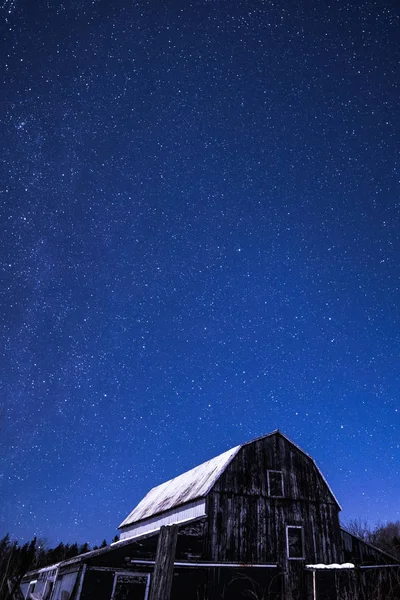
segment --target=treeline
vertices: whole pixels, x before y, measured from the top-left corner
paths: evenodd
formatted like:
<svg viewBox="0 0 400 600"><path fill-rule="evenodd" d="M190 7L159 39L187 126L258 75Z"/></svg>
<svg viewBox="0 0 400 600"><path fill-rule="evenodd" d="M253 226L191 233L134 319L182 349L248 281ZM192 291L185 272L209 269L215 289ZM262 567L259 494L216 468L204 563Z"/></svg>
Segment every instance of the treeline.
<svg viewBox="0 0 400 600"><path fill-rule="evenodd" d="M368 522L360 519L353 519L343 526L348 530L348 531L358 537L395 557L400 561L400 521L390 522L385 525L378 523L375 527L371 527Z"/></svg>
<svg viewBox="0 0 400 600"><path fill-rule="evenodd" d="M82 544L75 543L69 544L60 543L54 548L49 547L45 541L36 538L22 545L12 540L8 534L0 540L0 600L9 600L14 597L23 575L28 571L40 568L72 558L81 554L108 546L107 541L104 539L99 546L93 546L93 548L86 542ZM115 535L113 542L117 541L119 538Z"/></svg>
<svg viewBox="0 0 400 600"><path fill-rule="evenodd" d="M69 544L59 543L55 548L47 548L45 543L38 542L35 558L35 564L33 568L39 568L63 561L88 552L92 550L95 550L106 547L108 544L105 538L100 545L96 545L91 548L87 542L80 544L76 542ZM114 536L113 542L118 541L118 536Z"/></svg>
<svg viewBox="0 0 400 600"><path fill-rule="evenodd" d="M24 573L30 569L34 561L36 550L37 542L36 538L29 542L21 546L16 541L12 542L7 534L0 542L0 600L11 600L16 593L21 580Z"/></svg>

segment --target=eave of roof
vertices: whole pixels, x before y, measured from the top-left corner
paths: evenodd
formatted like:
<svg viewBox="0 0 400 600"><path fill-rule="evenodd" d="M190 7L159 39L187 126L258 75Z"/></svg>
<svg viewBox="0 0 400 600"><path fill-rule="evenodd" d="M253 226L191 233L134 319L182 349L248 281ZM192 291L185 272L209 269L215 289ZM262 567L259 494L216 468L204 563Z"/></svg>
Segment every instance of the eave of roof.
<svg viewBox="0 0 400 600"><path fill-rule="evenodd" d="M135 537L115 542L108 546L87 552L54 564L27 572L22 579L24 580L43 571L49 570L55 568L61 569L72 565L81 563L96 557L116 550L117 549L121 548L154 536L154 532L134 536Z"/></svg>
<svg viewBox="0 0 400 600"><path fill-rule="evenodd" d="M344 526L340 526L340 528L343 532L347 534L373 549L373 550L378 552L383 555L391 559L397 563L399 559L395 556L370 543L356 535L347 530Z"/></svg>

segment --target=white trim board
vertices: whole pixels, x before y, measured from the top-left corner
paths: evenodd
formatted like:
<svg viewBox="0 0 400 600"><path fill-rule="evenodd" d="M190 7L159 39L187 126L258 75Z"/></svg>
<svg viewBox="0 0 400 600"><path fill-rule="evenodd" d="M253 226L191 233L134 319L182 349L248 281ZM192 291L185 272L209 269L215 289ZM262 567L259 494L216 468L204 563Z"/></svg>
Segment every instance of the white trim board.
<svg viewBox="0 0 400 600"><path fill-rule="evenodd" d="M121 532L119 541L121 541L151 532L157 532L163 525L182 524L206 515L206 502L204 498L203 499L192 502L177 508L174 508L160 515L127 526L125 530Z"/></svg>

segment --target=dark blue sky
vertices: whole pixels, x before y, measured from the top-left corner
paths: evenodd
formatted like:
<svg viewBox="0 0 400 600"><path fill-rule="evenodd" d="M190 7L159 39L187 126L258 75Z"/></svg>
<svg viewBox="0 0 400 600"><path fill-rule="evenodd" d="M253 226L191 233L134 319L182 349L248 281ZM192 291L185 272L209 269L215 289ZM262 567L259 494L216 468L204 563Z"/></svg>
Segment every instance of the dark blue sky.
<svg viewBox="0 0 400 600"><path fill-rule="evenodd" d="M399 134L399 13L392 2L247 1L133 2L118 0L4 0L1 5L1 266L0 309L2 349L0 362L2 417L0 428L0 536L8 531L22 541L38 534L55 544L57 540L97 543L114 535L117 526L149 488L233 446L279 428L315 458L343 506L343 521L359 516L372 522L399 519L400 473Z"/></svg>

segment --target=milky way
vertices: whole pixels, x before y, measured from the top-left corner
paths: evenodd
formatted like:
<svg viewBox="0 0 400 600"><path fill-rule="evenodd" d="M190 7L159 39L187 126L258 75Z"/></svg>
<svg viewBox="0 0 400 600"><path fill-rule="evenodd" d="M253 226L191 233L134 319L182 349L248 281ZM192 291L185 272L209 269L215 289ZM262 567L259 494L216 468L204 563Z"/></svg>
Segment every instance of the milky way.
<svg viewBox="0 0 400 600"><path fill-rule="evenodd" d="M2 0L1 178L1 322L0 535L7 531L22 541L38 535L51 541L98 542L115 534L115 528L150 488L231 447L279 428L315 458L343 506L343 521L359 516L372 522L399 519L400 410L399 353L400 342L399 277L399 15L391 2L288 2L236 1L163 2Z"/></svg>

